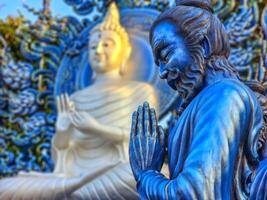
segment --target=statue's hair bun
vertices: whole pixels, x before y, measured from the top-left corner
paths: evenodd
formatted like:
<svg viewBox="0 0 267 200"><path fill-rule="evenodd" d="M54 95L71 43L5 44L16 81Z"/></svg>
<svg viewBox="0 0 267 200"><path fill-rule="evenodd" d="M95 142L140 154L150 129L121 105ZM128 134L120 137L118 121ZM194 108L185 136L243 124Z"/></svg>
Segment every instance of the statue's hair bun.
<svg viewBox="0 0 267 200"><path fill-rule="evenodd" d="M176 0L176 5L179 6L190 6L199 8L204 9L212 13L214 12L212 8L212 6L210 0Z"/></svg>

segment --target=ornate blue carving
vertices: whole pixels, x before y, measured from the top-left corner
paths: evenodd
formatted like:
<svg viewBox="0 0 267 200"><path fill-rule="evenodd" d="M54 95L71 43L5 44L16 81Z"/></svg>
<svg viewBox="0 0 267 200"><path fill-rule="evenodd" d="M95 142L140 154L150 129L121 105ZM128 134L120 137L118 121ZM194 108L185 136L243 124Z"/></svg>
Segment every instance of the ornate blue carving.
<svg viewBox="0 0 267 200"><path fill-rule="evenodd" d="M10 111L14 114L25 115L29 115L34 113L37 109L36 97L37 91L32 89L28 89L21 92L17 95L11 95L9 101L9 105Z"/></svg>
<svg viewBox="0 0 267 200"><path fill-rule="evenodd" d="M81 15L86 15L91 13L96 5L96 1L94 0L64 0L67 4L72 6L75 12Z"/></svg>
<svg viewBox="0 0 267 200"><path fill-rule="evenodd" d="M4 109L4 107L5 109L8 103L8 98L6 93L4 89L2 88L0 88L0 110Z"/></svg>
<svg viewBox="0 0 267 200"><path fill-rule="evenodd" d="M33 67L30 65L32 64L26 63L21 62L16 64L12 63L8 64L3 70L2 68L3 81L6 85L12 89L24 89L30 86L31 84L31 75L33 71Z"/></svg>

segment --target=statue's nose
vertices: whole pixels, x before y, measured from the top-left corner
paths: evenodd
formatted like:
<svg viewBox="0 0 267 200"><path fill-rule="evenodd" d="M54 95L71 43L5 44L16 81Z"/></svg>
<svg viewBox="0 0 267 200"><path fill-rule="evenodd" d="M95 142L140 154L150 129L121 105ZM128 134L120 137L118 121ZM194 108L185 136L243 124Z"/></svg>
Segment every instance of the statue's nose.
<svg viewBox="0 0 267 200"><path fill-rule="evenodd" d="M96 48L96 52L97 54L101 54L103 51L103 47L101 42L99 43L98 44Z"/></svg>

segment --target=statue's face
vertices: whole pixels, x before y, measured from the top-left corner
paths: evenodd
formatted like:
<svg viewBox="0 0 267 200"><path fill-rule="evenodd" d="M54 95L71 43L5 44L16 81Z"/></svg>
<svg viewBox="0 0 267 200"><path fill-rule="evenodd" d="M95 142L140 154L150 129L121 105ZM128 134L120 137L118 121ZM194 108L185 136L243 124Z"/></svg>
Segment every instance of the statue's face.
<svg viewBox="0 0 267 200"><path fill-rule="evenodd" d="M159 66L160 76L162 79L166 79L170 87L177 90L177 82L186 71L193 63L190 53L186 44L184 38L177 30L174 24L170 22L166 21L162 21L155 27L152 33L151 44L154 55L155 62Z"/></svg>
<svg viewBox="0 0 267 200"><path fill-rule="evenodd" d="M96 32L91 35L89 45L89 61L91 65L91 66L96 72L100 73L104 73L115 69L120 68L123 57L122 50L122 41L120 37L116 32L112 31L104 31L100 32Z"/></svg>

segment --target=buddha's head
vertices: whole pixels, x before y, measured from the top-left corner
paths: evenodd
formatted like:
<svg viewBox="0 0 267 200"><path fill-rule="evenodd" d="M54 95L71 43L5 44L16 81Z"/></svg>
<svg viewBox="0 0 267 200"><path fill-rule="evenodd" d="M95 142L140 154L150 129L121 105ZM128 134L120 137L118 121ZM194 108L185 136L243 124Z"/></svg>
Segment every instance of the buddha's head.
<svg viewBox="0 0 267 200"><path fill-rule="evenodd" d="M128 35L125 29L121 26L119 16L119 12L117 7L115 3L112 3L102 23L99 24L92 29L90 33L89 42L89 61L93 70L98 73L103 73L111 71L116 69L120 70L120 73L124 73L125 65L130 55L131 51L131 46L129 40Z"/></svg>

